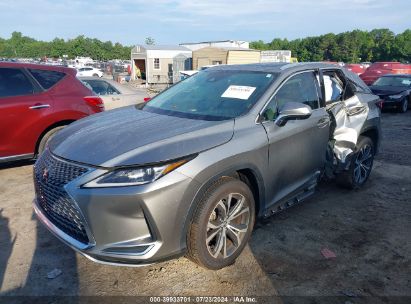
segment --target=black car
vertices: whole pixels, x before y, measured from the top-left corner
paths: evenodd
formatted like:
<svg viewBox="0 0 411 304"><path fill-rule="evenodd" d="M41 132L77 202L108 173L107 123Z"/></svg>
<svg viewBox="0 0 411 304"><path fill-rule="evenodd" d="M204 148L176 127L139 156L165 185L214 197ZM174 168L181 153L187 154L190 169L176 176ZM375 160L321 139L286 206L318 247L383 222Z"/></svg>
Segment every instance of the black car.
<svg viewBox="0 0 411 304"><path fill-rule="evenodd" d="M389 75L385 75L376 80L370 88L374 94L379 95L382 101L383 101L382 105L383 109L390 108L395 108L399 110L399 112L405 113L408 109L409 105L411 102L411 74L391 74Z"/></svg>

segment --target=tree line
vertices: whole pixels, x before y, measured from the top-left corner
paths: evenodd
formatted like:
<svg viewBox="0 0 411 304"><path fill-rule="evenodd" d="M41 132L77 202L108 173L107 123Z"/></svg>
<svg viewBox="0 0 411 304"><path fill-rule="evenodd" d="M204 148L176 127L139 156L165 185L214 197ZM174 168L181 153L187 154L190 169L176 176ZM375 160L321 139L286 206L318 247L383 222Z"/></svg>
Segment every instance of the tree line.
<svg viewBox="0 0 411 304"><path fill-rule="evenodd" d="M266 43L261 40L250 42L250 48L262 50L291 50L293 57L297 57L298 61L322 61L326 60L333 61L351 63L385 61L390 61L411 62L411 29L408 29L403 32L396 35L388 29L376 29L369 31L355 30L338 34L329 33L324 35L299 39L291 40L275 38L270 42Z"/></svg>
<svg viewBox="0 0 411 304"><path fill-rule="evenodd" d="M41 58L45 57L52 58L61 58L65 55L72 59L78 56L87 56L99 60L122 59L130 59L130 52L132 47L124 46L119 43L113 43L109 41L104 42L97 39L89 38L82 35L75 38L66 40L57 38L49 42L43 41L39 41L23 35L19 32L13 32L10 39L4 39L0 38L0 58Z"/></svg>
<svg viewBox="0 0 411 304"><path fill-rule="evenodd" d="M297 57L299 61L321 61L325 60L351 63L383 61L390 61L411 62L411 28L396 35L388 29L375 29L371 31L356 30L337 34L329 33L324 35L291 40L276 38L267 43L261 40L251 42L249 47L260 50L292 50L292 57ZM130 59L131 47L109 41L104 42L97 39L89 38L82 35L75 38L66 40L57 38L49 42L36 40L23 35L19 32L13 32L10 39L0 39L0 58L39 58L43 57L54 58L61 58L64 54L71 58L78 56L88 56L99 60L122 59ZM154 44L154 40L149 36L150 41Z"/></svg>

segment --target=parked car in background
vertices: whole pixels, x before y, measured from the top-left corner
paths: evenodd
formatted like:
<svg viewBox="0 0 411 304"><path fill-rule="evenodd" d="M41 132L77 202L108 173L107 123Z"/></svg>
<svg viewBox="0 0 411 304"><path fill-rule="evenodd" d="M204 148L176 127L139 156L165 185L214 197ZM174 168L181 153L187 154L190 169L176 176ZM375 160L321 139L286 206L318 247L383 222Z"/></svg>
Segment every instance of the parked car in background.
<svg viewBox="0 0 411 304"><path fill-rule="evenodd" d="M256 218L267 217L302 201L311 196L327 165L342 186L356 189L364 185L370 174L379 142L379 110L374 103L379 100L356 75L336 65L313 63L290 64L282 63L242 65L222 65L203 70L157 95L142 107L124 107L78 121L58 133L35 164L34 181L36 192L34 209L41 222L61 240L93 261L114 265L145 265L185 254L193 261L206 268L218 269L232 264L244 248L251 234Z"/></svg>
<svg viewBox="0 0 411 304"><path fill-rule="evenodd" d="M365 65L361 64L345 64L344 67L348 70L358 75L360 75L364 73L366 71L367 67Z"/></svg>
<svg viewBox="0 0 411 304"><path fill-rule="evenodd" d="M382 102L382 109L392 108L396 108L400 112L405 113L408 109L411 104L411 74L395 74L393 75L385 75L376 80L370 87L373 93L377 95L381 98Z"/></svg>
<svg viewBox="0 0 411 304"><path fill-rule="evenodd" d="M366 69L372 65L372 63L370 62L361 62L360 64L364 66L365 68Z"/></svg>
<svg viewBox="0 0 411 304"><path fill-rule="evenodd" d="M100 70L93 67L83 67L77 69L77 76L80 77L102 77L104 73Z"/></svg>
<svg viewBox="0 0 411 304"><path fill-rule="evenodd" d="M76 78L76 71L70 68L42 65L0 62L0 163L20 159L27 159L32 158L43 151L47 142L56 132L72 122L89 115L103 111L103 105L102 100Z"/></svg>
<svg viewBox="0 0 411 304"><path fill-rule="evenodd" d="M397 62L376 62L371 65L364 73L359 76L368 86L372 84L380 77L387 74L411 74L411 64L405 64Z"/></svg>
<svg viewBox="0 0 411 304"><path fill-rule="evenodd" d="M125 106L138 104L145 103L144 99L149 97L146 91L144 90L133 89L112 80L96 78L97 77L79 77L80 80L87 85L92 89L94 93L101 97L104 103L105 109L108 110Z"/></svg>

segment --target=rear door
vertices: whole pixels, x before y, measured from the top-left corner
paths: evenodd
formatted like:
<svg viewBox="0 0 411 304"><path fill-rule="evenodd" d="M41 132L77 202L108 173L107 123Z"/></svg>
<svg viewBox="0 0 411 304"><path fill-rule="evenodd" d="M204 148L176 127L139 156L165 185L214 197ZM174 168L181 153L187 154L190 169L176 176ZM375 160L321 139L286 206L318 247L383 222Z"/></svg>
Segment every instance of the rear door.
<svg viewBox="0 0 411 304"><path fill-rule="evenodd" d="M52 101L48 94L42 90L24 69L14 68L0 68L0 158L15 156L29 156L33 154L38 137L38 130L42 128L41 123L42 117L47 115L51 111Z"/></svg>
<svg viewBox="0 0 411 304"><path fill-rule="evenodd" d="M320 88L315 71L304 71L293 75L284 82L270 101L263 114L265 118L263 125L267 132L269 144L269 169L271 173L268 202L275 203L298 189L315 178L323 167L325 163L326 152L329 135L330 118L325 108L320 103ZM308 119L298 120L291 120L281 127L275 124L275 120L278 114L279 108L287 102L299 102L309 105L312 109L312 114Z"/></svg>
<svg viewBox="0 0 411 304"><path fill-rule="evenodd" d="M146 91L142 90L134 90L127 87L125 85L119 84L115 82L109 82L108 80L109 87L109 91L112 95L112 100L118 102L117 104L113 104L115 107L132 105L144 103L144 98L149 97ZM120 93L118 94L120 95L116 95L116 92Z"/></svg>

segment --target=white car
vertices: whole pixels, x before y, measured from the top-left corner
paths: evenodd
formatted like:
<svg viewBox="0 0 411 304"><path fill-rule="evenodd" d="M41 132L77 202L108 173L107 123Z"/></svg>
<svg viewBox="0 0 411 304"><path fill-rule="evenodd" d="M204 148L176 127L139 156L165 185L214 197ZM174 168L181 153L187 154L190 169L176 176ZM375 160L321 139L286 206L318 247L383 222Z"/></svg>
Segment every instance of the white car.
<svg viewBox="0 0 411 304"><path fill-rule="evenodd" d="M77 77L101 77L103 76L103 72L100 70L93 67L83 67L77 69Z"/></svg>
<svg viewBox="0 0 411 304"><path fill-rule="evenodd" d="M95 77L78 77L82 82L103 100L105 110L108 110L116 108L144 103L149 97L148 93L143 89L131 88L108 79L102 79Z"/></svg>

